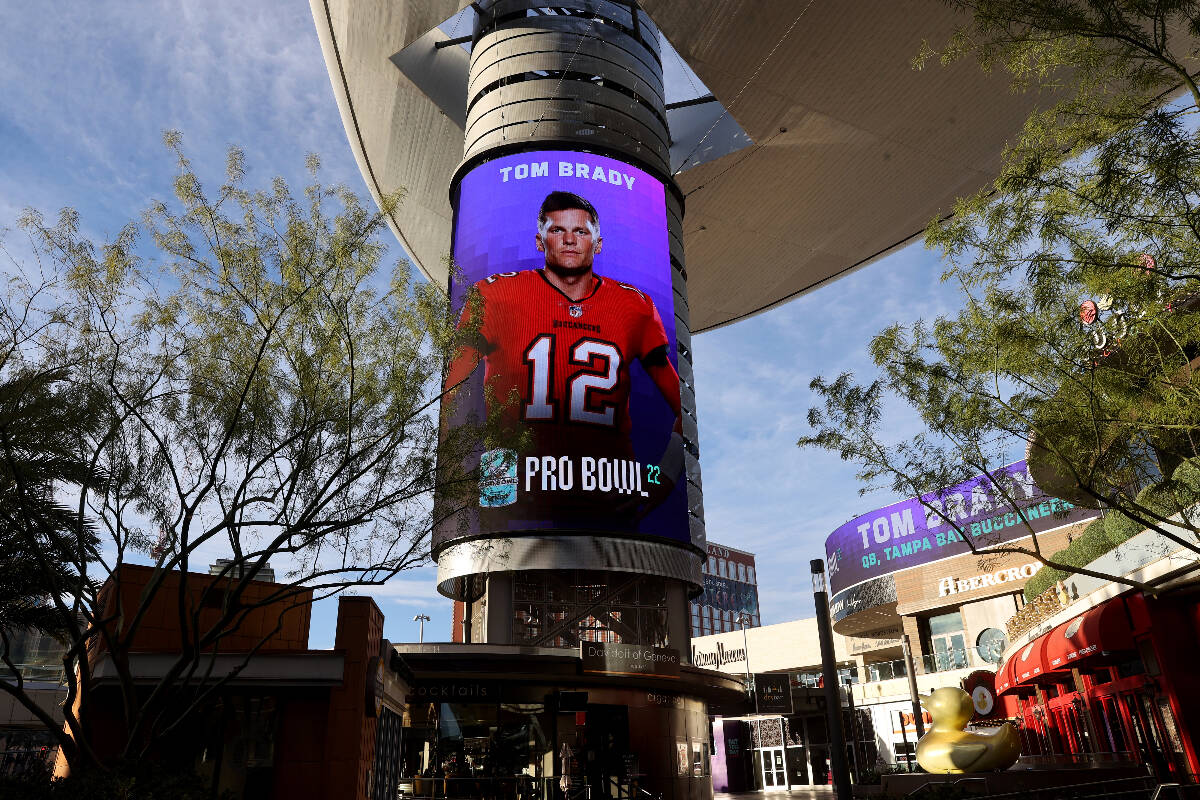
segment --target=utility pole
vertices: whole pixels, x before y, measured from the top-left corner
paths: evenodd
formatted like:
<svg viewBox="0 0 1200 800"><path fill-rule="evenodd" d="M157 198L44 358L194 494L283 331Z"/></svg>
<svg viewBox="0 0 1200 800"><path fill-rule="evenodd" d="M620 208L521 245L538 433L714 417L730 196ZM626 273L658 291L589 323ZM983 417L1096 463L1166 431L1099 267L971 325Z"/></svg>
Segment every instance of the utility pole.
<svg viewBox="0 0 1200 800"><path fill-rule="evenodd" d="M822 661L826 710L830 739L830 764L837 800L852 800L852 784L846 760L845 747L846 743L842 722L840 693L825 577L824 563L822 559L815 559L810 562L814 594L814 600Z"/></svg>
<svg viewBox="0 0 1200 800"><path fill-rule="evenodd" d="M754 699L755 709L755 713L757 716L759 712L758 705L758 698L756 689L753 685L753 680L750 666L749 657L748 639L746 629L746 624L750 619L746 613L740 612L735 621L740 625L743 633L744 649L746 668L746 682L747 690L752 693Z"/></svg>
<svg viewBox="0 0 1200 800"><path fill-rule="evenodd" d="M413 621L419 621L419 643L423 643L423 631L424 623L431 620L430 616L423 614L418 614L413 617Z"/></svg>

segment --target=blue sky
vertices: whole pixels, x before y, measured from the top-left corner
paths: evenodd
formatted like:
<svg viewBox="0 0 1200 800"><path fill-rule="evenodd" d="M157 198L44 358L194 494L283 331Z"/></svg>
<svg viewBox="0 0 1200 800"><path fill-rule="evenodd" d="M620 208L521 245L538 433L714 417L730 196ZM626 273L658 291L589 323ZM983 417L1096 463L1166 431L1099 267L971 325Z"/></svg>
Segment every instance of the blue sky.
<svg viewBox="0 0 1200 800"><path fill-rule="evenodd" d="M246 149L250 180L262 184L281 174L296 188L305 183L304 153L320 153L326 180L342 181L366 197L339 118L307 3L153 2L103 4L1 0L5 27L0 55L0 228L11 228L21 208L31 206L50 214L67 205L80 210L85 231L102 240L139 215L152 199L168 197L173 165L160 142L163 129L179 129L203 181L220 181L225 147L235 143ZM953 290L940 284L938 259L917 244L773 311L694 339L701 456L709 539L758 553L761 614L765 624L812 614L808 559L823 556L823 538L847 518L896 499L882 494L860 497L852 468L831 455L796 449L795 440L805 432L811 377L850 371L867 380L873 372L865 349L870 336L885 325L951 311L957 300ZM429 613L426 640L449 639L449 603L434 591L432 567L406 574L374 594L387 619L385 636L395 641L416 640L415 613ZM314 614L311 647L331 647L335 608L327 603ZM22 256L20 233L9 230L3 240L12 254ZM911 426L911 416L900 414L893 430Z"/></svg>

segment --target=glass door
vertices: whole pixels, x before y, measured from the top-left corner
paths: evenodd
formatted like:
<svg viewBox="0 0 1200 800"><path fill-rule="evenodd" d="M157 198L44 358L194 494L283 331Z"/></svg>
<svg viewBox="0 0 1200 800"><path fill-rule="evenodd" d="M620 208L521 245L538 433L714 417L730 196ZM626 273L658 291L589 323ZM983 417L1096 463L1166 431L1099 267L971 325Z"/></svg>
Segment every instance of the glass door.
<svg viewBox="0 0 1200 800"><path fill-rule="evenodd" d="M764 748L758 751L760 755L760 765L762 773L762 783L764 790L785 790L789 788L784 750L781 746L774 748Z"/></svg>
<svg viewBox="0 0 1200 800"><path fill-rule="evenodd" d="M809 784L807 765L808 759L803 746L788 746L786 756L786 761L788 768L788 778L790 786L800 786Z"/></svg>
<svg viewBox="0 0 1200 800"><path fill-rule="evenodd" d="M963 622L959 610L948 613L931 617L927 621L930 642L934 657L934 670L939 672L968 666Z"/></svg>
<svg viewBox="0 0 1200 800"><path fill-rule="evenodd" d="M1156 699L1146 694L1138 694L1141 704L1142 716L1149 737L1161 757L1164 780L1177 780L1182 746L1178 741L1173 727L1168 727L1161 714L1164 710L1173 723L1173 716L1165 699L1162 699L1161 706L1156 703Z"/></svg>

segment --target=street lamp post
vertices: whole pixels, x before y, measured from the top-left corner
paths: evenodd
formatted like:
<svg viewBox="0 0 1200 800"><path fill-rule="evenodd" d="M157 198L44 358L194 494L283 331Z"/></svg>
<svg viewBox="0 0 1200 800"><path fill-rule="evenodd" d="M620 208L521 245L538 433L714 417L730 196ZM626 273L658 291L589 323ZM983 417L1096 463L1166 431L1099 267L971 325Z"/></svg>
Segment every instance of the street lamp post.
<svg viewBox="0 0 1200 800"><path fill-rule="evenodd" d="M423 614L418 614L413 617L413 621L419 621L419 643L423 643L423 631L424 623L431 620L430 616Z"/></svg>
<svg viewBox="0 0 1200 800"><path fill-rule="evenodd" d="M745 612L740 612L735 620L741 627L743 634L745 662L746 666L746 685L749 692L753 695L755 706L755 714L759 714L758 707L758 699L757 694L753 686L753 680L750 667L748 643L746 624L752 620Z"/></svg>
<svg viewBox="0 0 1200 800"><path fill-rule="evenodd" d="M908 634L903 634L901 639L907 674L909 690L914 722L918 740L924 736L925 732L922 709L920 704L914 663Z"/></svg>
<svg viewBox="0 0 1200 800"><path fill-rule="evenodd" d="M844 732L842 722L840 693L825 577L824 562L820 559L815 559L810 562L813 584L815 609L822 663L827 721L830 738L830 764L837 800L852 800L851 780L846 760Z"/></svg>

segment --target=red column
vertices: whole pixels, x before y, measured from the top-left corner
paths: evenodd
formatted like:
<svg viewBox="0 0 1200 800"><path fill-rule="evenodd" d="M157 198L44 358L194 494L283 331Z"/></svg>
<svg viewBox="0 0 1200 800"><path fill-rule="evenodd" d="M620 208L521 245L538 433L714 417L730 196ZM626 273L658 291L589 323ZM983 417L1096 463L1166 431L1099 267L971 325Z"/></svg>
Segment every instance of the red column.
<svg viewBox="0 0 1200 800"><path fill-rule="evenodd" d="M1195 677L1196 664L1200 662L1200 644L1196 641L1200 633L1200 606L1193 601L1147 600L1146 606L1150 616L1149 637L1148 643L1156 661L1160 674L1154 678L1160 695L1165 695L1174 718L1187 762L1187 770L1194 774L1200 773L1200 759L1197 752L1197 738L1200 734L1200 684ZM1152 664L1146 664L1148 671L1152 673ZM1147 642L1142 640L1143 652Z"/></svg>
<svg viewBox="0 0 1200 800"><path fill-rule="evenodd" d="M327 730L325 734L326 748L326 797L350 800L367 800L370 787L370 771L373 766L377 720L368 714L367 682L375 677L367 674L372 658L378 656L383 630L383 615L370 597L342 597L339 602L335 647L346 654L342 686L330 692Z"/></svg>

